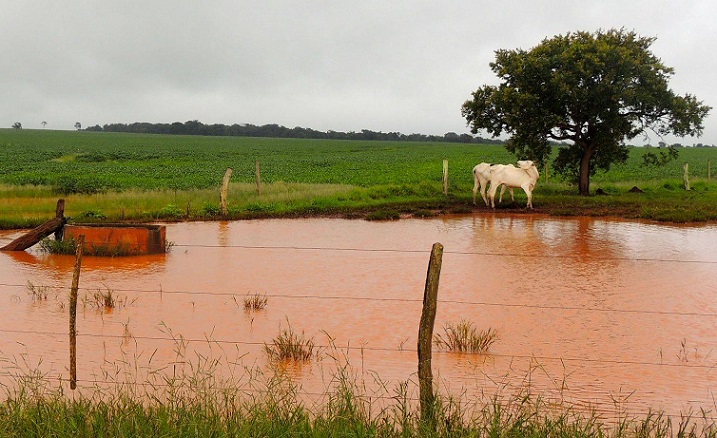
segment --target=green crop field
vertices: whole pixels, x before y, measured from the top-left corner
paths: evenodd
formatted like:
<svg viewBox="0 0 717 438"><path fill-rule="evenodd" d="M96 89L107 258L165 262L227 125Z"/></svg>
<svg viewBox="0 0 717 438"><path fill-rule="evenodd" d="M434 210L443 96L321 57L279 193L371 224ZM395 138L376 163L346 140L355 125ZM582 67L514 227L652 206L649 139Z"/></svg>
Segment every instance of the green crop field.
<svg viewBox="0 0 717 438"><path fill-rule="evenodd" d="M262 180L268 183L280 181L289 182L354 185L363 187L387 184L413 184L441 179L442 159L449 159L456 172L462 172L464 182L470 182L470 172L477 160L516 161L503 147L439 143L416 143L217 137L147 135L112 133L11 130L0 130L0 183L19 185L60 185L64 179L73 178L88 189L95 187L110 190L180 188L204 188L216 186L220 181L227 166L234 169L233 181L252 182L255 178L255 159L260 162Z"/></svg>
<svg viewBox="0 0 717 438"><path fill-rule="evenodd" d="M480 162L511 163L518 160L501 146L451 143L431 143L152 135L74 131L0 129L0 227L31 226L54 211L54 202L59 196L68 197L69 210L86 218L143 220L209 218L217 214L218 189L227 166L233 168L231 192L231 218L323 214L344 214L349 211L393 208L402 214L416 210L465 211L471 208L472 167ZM535 194L537 209L551 214L610 214L608 204L622 205L619 215L681 221L714 220L717 214L717 184L707 178L710 163L717 165L717 148L681 148L679 157L663 166L644 165L643 155L652 149L632 147L627 163L614 166L609 172L596 174L591 180L592 191L600 188L614 197L607 199L577 197L575 187L548 171L547 181L544 168ZM682 188L683 163L688 163L693 189L686 197ZM442 194L442 161L449 161L449 196ZM633 186L638 186L648 194L642 199L620 196ZM257 196L255 164L258 160L263 190L262 196ZM501 208L518 208L521 193L515 203ZM665 214L666 210L681 210L681 215ZM685 210L697 212L685 216Z"/></svg>
<svg viewBox="0 0 717 438"><path fill-rule="evenodd" d="M253 182L255 178L255 160L259 160L262 180L268 183L280 181L317 184L345 184L363 187L391 184L413 184L440 181L442 160L449 160L453 185L470 186L472 167L482 161L508 163L518 160L501 146L446 143L421 143L227 137L176 136L86 132L0 129L0 183L15 185L37 185L60 186L74 180L81 191L105 190L206 188L218 185L226 167L234 168L233 182ZM691 175L706 178L709 159L717 165L717 148L680 148L680 157L664 166L644 166L642 158L646 148L632 148L628 163L616 165L609 172L596 175L592 184L681 179L683 162L689 163Z"/></svg>

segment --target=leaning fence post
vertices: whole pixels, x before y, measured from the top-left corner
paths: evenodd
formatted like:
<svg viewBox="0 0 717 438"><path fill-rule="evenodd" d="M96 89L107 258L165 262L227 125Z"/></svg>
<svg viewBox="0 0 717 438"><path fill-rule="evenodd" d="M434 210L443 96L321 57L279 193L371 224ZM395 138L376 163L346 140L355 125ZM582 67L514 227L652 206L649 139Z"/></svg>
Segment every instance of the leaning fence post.
<svg viewBox="0 0 717 438"><path fill-rule="evenodd" d="M69 326L70 348L70 387L72 390L76 389L77 376L76 367L76 321L77 299L83 250L85 239L85 235L79 235L77 240L76 257L74 268L72 284L70 294L70 302L69 306L70 310Z"/></svg>
<svg viewBox="0 0 717 438"><path fill-rule="evenodd" d="M690 190L690 185L688 171L688 167L689 167L688 163L684 163L683 170L684 170L683 179L684 185L684 189L688 191Z"/></svg>
<svg viewBox="0 0 717 438"><path fill-rule="evenodd" d="M437 307L437 297L443 251L443 245L439 243L434 243L429 262L424 293L423 305L418 336L418 369L421 421L435 428L435 396L433 392L432 359L432 349L433 333Z"/></svg>
<svg viewBox="0 0 717 438"><path fill-rule="evenodd" d="M443 191L444 195L448 195L448 160L444 159L443 162Z"/></svg>
<svg viewBox="0 0 717 438"><path fill-rule="evenodd" d="M220 194L220 204L221 214L225 216L228 215L228 204L227 199L228 195L229 183L233 170L233 169L228 167L223 178L222 188Z"/></svg>

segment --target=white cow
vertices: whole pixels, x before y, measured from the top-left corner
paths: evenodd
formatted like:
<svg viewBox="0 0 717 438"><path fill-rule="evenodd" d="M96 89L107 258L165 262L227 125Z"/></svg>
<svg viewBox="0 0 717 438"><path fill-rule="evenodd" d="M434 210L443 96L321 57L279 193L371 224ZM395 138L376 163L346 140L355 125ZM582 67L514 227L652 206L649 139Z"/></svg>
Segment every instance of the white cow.
<svg viewBox="0 0 717 438"><path fill-rule="evenodd" d="M487 206L489 206L488 200L486 197L486 191L490 179L490 175L493 170L496 170L506 165L497 164L493 165L484 162L477 165L473 168L474 181L473 196L473 204L476 205L476 194L480 188L482 198ZM502 198L507 186L503 186L500 193L499 202L502 202ZM511 199L514 201L514 195L513 188L510 188Z"/></svg>
<svg viewBox="0 0 717 438"><path fill-rule="evenodd" d="M525 192L527 196L527 207L532 209L532 192L536 185L539 178L539 173L533 161L527 160L518 161L519 168L511 165L506 165L500 168L493 169L490 173L490 187L488 195L490 198L492 208L495 208L494 199L498 186L504 185L509 188L522 188Z"/></svg>

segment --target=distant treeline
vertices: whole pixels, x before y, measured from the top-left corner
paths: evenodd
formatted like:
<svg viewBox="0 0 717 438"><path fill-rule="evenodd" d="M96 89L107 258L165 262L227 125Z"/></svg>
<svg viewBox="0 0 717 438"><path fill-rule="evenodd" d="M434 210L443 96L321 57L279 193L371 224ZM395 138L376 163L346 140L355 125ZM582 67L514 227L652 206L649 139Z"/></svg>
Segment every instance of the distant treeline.
<svg viewBox="0 0 717 438"><path fill-rule="evenodd" d="M442 136L418 134L403 134L399 132L378 132L364 129L359 132L321 131L301 127L289 128L275 124L269 124L260 126L249 124L234 124L230 125L218 124L208 125L193 119L193 121L168 123L156 123L138 122L129 124L117 123L91 126L84 130L89 131L120 132L152 134L220 136L255 137L324 139L345 140L407 141L494 144L503 144L502 140L489 139L451 132L446 133Z"/></svg>

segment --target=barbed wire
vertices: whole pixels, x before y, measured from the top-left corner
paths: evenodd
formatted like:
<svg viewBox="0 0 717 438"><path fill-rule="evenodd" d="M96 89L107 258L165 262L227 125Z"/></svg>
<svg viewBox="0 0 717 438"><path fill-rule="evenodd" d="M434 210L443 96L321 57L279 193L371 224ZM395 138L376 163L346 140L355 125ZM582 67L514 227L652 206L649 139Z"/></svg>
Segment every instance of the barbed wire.
<svg viewBox="0 0 717 438"><path fill-rule="evenodd" d="M717 368L717 364L697 364L685 362L678 363L616 359L567 357L561 357L541 355L530 355L491 353L476 353L476 355L485 359L496 358L547 361L590 363L612 365L648 366L661 367L691 369L704 369L711 370ZM190 338L182 336L174 337L161 336L121 335L86 333L79 332L77 338L122 339L128 339L180 343L221 344L257 346L271 346L274 342L256 341L243 341L207 338ZM373 347L368 345L352 346L339 346L327 344L314 344L314 348L328 350L351 351L386 352L415 354L417 349L407 348ZM28 330L0 329L0 333L8 333L63 337L69 336L68 333ZM438 349L433 354L451 354L454 352Z"/></svg>
<svg viewBox="0 0 717 438"><path fill-rule="evenodd" d="M388 253L411 254L429 254L431 251L430 247L424 250L380 248L325 247L300 246L284 245L247 245L235 244L231 245L225 244L220 245L216 244L190 244L174 243L173 247L190 248L226 248L249 249L272 250L276 249L283 250L314 251L351 252L362 252L375 253L379 252ZM573 259L581 259L580 256L571 255L549 254L514 254L497 252L475 251L462 251L448 250L444 249L443 254L499 257L530 258ZM608 261L664 262L673 263L694 263L717 264L717 260L664 259L639 257L638 258L624 257L591 257L591 260Z"/></svg>
<svg viewBox="0 0 717 438"><path fill-rule="evenodd" d="M182 290L166 290L162 288L157 290L137 289L109 288L113 292L161 295L183 295L227 297L239 298L256 295L268 298L332 300L413 303L422 303L422 298L401 298L333 295L297 294L276 294L272 293L252 294L240 294L228 292L217 292ZM691 317L702 317L717 318L717 312L690 312L636 309L625 309L567 306L548 305L517 303L504 303L447 299L440 299L438 303L478 306L533 309L541 310L577 311L623 314L649 315ZM69 290L69 286L0 283L0 286L14 288L25 288ZM104 283L101 287L81 287L77 290L87 292L101 290L109 287ZM136 303L129 306L136 307Z"/></svg>
<svg viewBox="0 0 717 438"><path fill-rule="evenodd" d="M229 249L275 250L318 251L345 252L387 253L406 254L429 254L432 249L407 249L373 248L315 246L277 245L220 244L206 244L178 243L172 242L169 246L178 248ZM582 256L555 254L515 254L486 251L460 251L444 249L444 254L457 255L520 258L580 259ZM653 262L699 264L717 264L717 260L675 259L640 257L612 257L591 257L591 260L608 261ZM86 245L106 246L109 242L103 241L86 241ZM155 246L146 243L139 242L130 244L133 247Z"/></svg>

